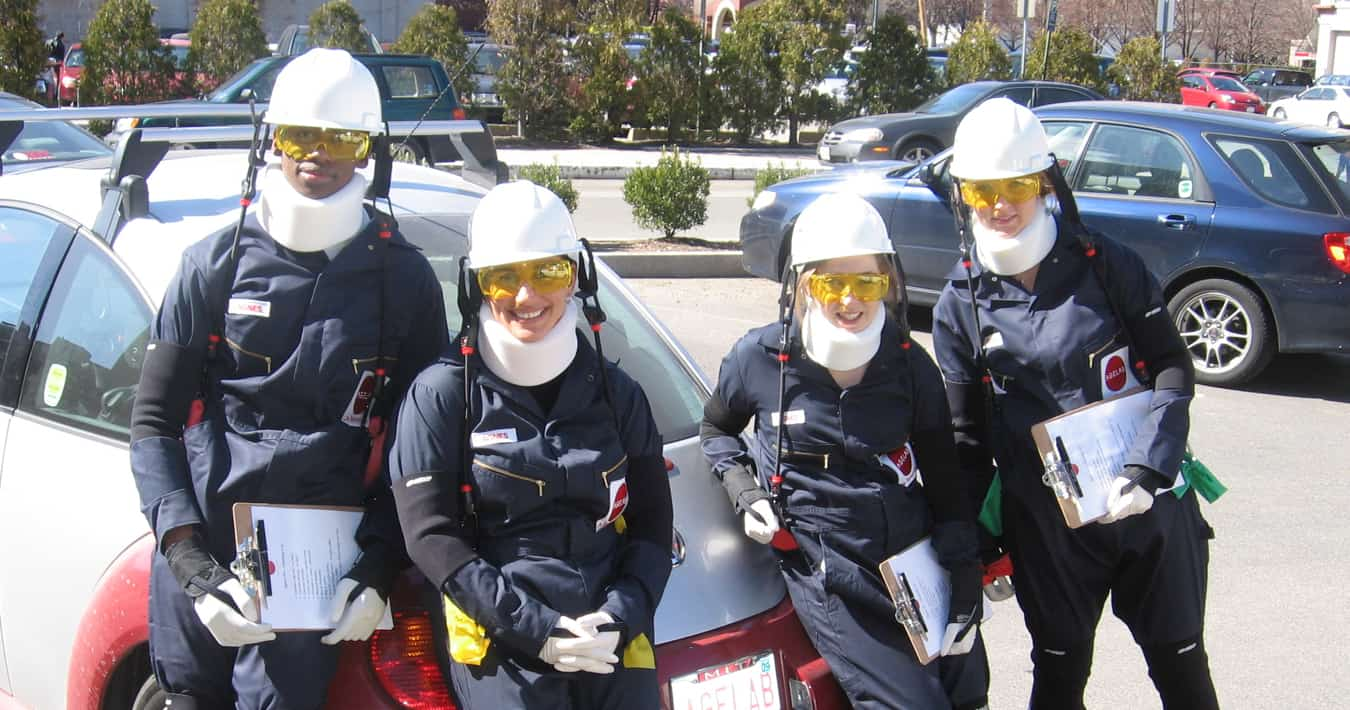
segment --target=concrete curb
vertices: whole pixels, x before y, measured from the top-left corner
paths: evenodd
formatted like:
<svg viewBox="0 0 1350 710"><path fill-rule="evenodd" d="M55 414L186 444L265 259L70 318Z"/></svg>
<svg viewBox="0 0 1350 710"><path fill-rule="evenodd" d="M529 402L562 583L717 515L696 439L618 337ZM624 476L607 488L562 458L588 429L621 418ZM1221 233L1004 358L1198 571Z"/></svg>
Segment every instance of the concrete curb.
<svg viewBox="0 0 1350 710"><path fill-rule="evenodd" d="M728 278L749 276L742 267L742 252L734 251L643 252L602 252L597 256L623 278Z"/></svg>

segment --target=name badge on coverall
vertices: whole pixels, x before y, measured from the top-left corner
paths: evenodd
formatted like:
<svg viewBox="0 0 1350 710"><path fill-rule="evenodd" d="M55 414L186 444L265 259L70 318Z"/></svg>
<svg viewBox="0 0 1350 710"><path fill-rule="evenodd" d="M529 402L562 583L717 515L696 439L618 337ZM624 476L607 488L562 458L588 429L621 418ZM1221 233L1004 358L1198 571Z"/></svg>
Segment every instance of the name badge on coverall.
<svg viewBox="0 0 1350 710"><path fill-rule="evenodd" d="M343 423L355 427L360 427L365 424L367 411L371 405L375 389L376 377L373 371L367 370L362 372L356 388L342 418ZM386 376L385 383L387 384L389 380Z"/></svg>
<svg viewBox="0 0 1350 710"><path fill-rule="evenodd" d="M919 473L917 463L910 443L906 442L904 446L888 453L877 457L883 466L896 474L898 482L902 485L908 486L912 484Z"/></svg>

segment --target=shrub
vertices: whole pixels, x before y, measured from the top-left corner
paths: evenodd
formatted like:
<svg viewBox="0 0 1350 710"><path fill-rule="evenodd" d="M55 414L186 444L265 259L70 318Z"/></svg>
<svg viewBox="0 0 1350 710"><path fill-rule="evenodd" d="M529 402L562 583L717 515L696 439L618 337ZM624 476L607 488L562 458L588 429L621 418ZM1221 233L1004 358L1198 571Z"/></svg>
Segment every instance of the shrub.
<svg viewBox="0 0 1350 710"><path fill-rule="evenodd" d="M1072 83L1098 90L1104 89L1101 74L1100 63L1094 54L1095 42L1084 30L1073 27L1065 27L1050 33L1042 33L1037 37L1026 59L1025 78L1042 79ZM1044 72L1046 41L1050 41L1049 63L1048 71Z"/></svg>
<svg viewBox="0 0 1350 710"><path fill-rule="evenodd" d="M197 72L209 76L213 86L232 76L253 60L268 55L268 46L257 7L252 0L206 0L199 11L190 31L191 42L188 64Z"/></svg>
<svg viewBox="0 0 1350 710"><path fill-rule="evenodd" d="M876 114L909 110L928 98L936 87L936 79L933 75L925 53L916 34L911 32L904 17L889 12L878 21L876 29L869 34L870 46L862 55L849 84L849 97L850 111L855 114Z"/></svg>
<svg viewBox="0 0 1350 710"><path fill-rule="evenodd" d="M439 60L454 82L454 90L459 97L472 96L475 86L472 72L463 68L467 58L467 42L460 28L459 19L454 9L442 5L425 4L410 19L398 39L391 47L392 52L427 55Z"/></svg>
<svg viewBox="0 0 1350 710"><path fill-rule="evenodd" d="M365 53L371 51L368 40L362 28L362 20L358 12L348 0L330 0L314 10L308 18L310 46L344 49L352 53Z"/></svg>
<svg viewBox="0 0 1350 710"><path fill-rule="evenodd" d="M43 70L47 55L38 21L38 0L0 0L0 57L6 57L5 61L0 61L0 90L6 91L29 98L46 98L35 96L36 79Z"/></svg>
<svg viewBox="0 0 1350 710"><path fill-rule="evenodd" d="M755 198L767 187L787 180L815 173L813 169L802 167L798 164L790 168L786 163L775 164L770 160L765 168L758 170L755 176L753 193L746 201L748 206L753 205Z"/></svg>
<svg viewBox="0 0 1350 710"><path fill-rule="evenodd" d="M997 40L996 30L987 23L977 22L966 28L957 42L951 46L945 68L945 74L949 87L985 79L1006 80L1011 79L1011 61Z"/></svg>
<svg viewBox="0 0 1350 710"><path fill-rule="evenodd" d="M708 173L699 162L681 155L677 148L668 153L664 150L656 165L636 168L625 181L623 187L624 199L632 208L635 221L643 228L661 231L665 238L675 237L676 233L704 224L707 219L707 204L710 191L710 181Z"/></svg>
<svg viewBox="0 0 1350 710"><path fill-rule="evenodd" d="M1151 37L1138 37L1126 43L1117 56L1116 60L1108 70L1108 75L1121 89L1120 98L1128 100L1170 102L1177 102L1179 98L1178 82L1172 65L1161 60L1159 42Z"/></svg>
<svg viewBox="0 0 1350 710"><path fill-rule="evenodd" d="M571 180L562 176L556 157L552 165L534 163L523 167L519 169L518 179L532 182L551 191L561 199L570 213L574 213L578 206L579 196Z"/></svg>
<svg viewBox="0 0 1350 710"><path fill-rule="evenodd" d="M172 56L160 43L154 16L155 9L148 0L107 0L99 9L91 22L83 43L85 62L81 78L81 102L89 105L141 103L166 99L172 92L175 66Z"/></svg>

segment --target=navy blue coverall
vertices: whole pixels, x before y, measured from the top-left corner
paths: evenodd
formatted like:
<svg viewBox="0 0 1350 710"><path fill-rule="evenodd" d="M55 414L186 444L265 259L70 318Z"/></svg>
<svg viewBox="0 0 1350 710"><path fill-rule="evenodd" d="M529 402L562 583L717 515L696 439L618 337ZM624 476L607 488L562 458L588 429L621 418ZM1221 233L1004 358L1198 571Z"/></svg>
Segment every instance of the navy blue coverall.
<svg viewBox="0 0 1350 710"><path fill-rule="evenodd" d="M1168 708L1217 708L1201 639L1211 528L1201 516L1194 492L1157 494L1150 511L1115 522L1070 529L1065 525L1052 491L1041 482L1043 469L1030 433L1032 425L1107 396L1125 375L1119 369L1143 359L1154 376L1151 413L1139 430L1126 463L1151 468L1150 490L1169 487L1178 473L1189 430L1189 406L1193 393L1193 365L1163 303L1159 286L1137 254L1104 237L1095 237L1113 301L1077 239L1061 225L1056 245L1040 264L1031 292L1014 279L984 271L973 261L974 291L994 399L986 403L965 268L956 265L934 311L934 348L947 385L962 463L984 496L996 461L1002 485L1003 543L1012 558L1015 591L1032 638L1035 673L1031 708L1080 708L1091 663L1094 633L1109 591L1115 614L1126 623L1146 657L1152 678ZM1123 358L1112 357L1131 344L1139 350Z"/></svg>
<svg viewBox="0 0 1350 710"><path fill-rule="evenodd" d="M776 554L794 606L811 640L856 708L978 708L986 704L988 667L982 638L969 653L919 665L879 573L879 563L929 534L945 567L975 563L974 516L968 508L966 486L960 481L948 408L936 365L916 343L902 348L900 328L888 316L878 350L858 384L841 390L826 369L805 356L795 332L783 399L785 524L800 548ZM706 406L700 444L711 466L741 511L766 494L767 478L775 469L779 384L779 324L753 329L739 340L721 364L717 388ZM923 483L885 463L888 454L901 451L910 443ZM739 491L728 481L756 470L759 482ZM754 452L747 451L739 434L755 418Z"/></svg>
<svg viewBox="0 0 1350 710"><path fill-rule="evenodd" d="M147 392L145 374L133 423L131 461L143 508L157 539L178 526L199 525L213 557L226 567L236 556L231 508L237 502L367 506L357 535L364 561L385 588L406 562L392 499L385 487L380 495L369 493L364 479L371 438L358 419L348 416L363 371L373 373L379 354L391 380L381 397L388 407L418 371L435 360L448 344L442 289L428 261L396 231L382 244L379 233L387 218L378 215L330 261L323 252L292 253L267 236L250 214L239 243L237 270L231 283L230 253L234 229L227 229L189 247L161 305L151 339L183 346L187 355L167 364L174 372L157 374L164 385ZM202 708L240 708L320 708L337 661L338 647L319 644L323 632L281 632L274 641L238 648L219 646L196 616L192 603L160 553L151 564L150 643L153 669L164 690L194 696ZM195 391L203 403L200 421L188 425L186 409L166 402ZM205 360L211 334L220 334L216 356Z"/></svg>
<svg viewBox="0 0 1350 710"><path fill-rule="evenodd" d="M670 575L673 512L660 435L642 389L616 365L602 361L580 333L576 356L554 382L531 388L513 385L492 374L478 354L471 355L470 436L464 436L464 356L455 352L417 376L400 408L390 462L394 493L410 556L427 578L484 629L491 646L479 665L451 664L451 678L461 706L473 709L603 709L656 708L661 704L653 657L640 651L625 657L625 650L651 648L655 611ZM537 657L562 614L574 618L599 610L625 625L616 654L622 657L613 674L560 673ZM471 448L471 474L463 479L473 487L477 524L461 525L461 478L466 440ZM611 394L606 397L601 384L607 380Z"/></svg>

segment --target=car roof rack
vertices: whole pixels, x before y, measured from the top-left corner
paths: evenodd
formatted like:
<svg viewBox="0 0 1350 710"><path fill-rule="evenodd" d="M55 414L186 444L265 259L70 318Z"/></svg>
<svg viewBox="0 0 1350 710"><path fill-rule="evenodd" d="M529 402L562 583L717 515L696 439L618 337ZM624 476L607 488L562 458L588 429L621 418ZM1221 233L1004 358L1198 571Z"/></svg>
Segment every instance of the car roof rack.
<svg viewBox="0 0 1350 710"><path fill-rule="evenodd" d="M120 134L108 173L102 180L103 202L94 230L110 242L122 223L148 214L149 200L145 182L173 146L196 144L251 144L254 129L248 122L231 125L196 127L134 128ZM439 150L436 144L431 145L433 155L446 155L450 146L462 161L461 176L474 184L489 188L508 179L508 167L498 160L493 137L483 122L469 120L389 121L387 135L377 137L377 147L416 135L451 144ZM28 121L114 120L121 118L194 118L215 117L251 119L252 113L248 104L214 104L202 102L189 104L162 104L107 106L100 107L0 109L0 152L6 151ZM386 197L392 168L388 148L376 150L375 178L372 182L372 197ZM257 104L252 108L261 114L267 109L267 104Z"/></svg>

